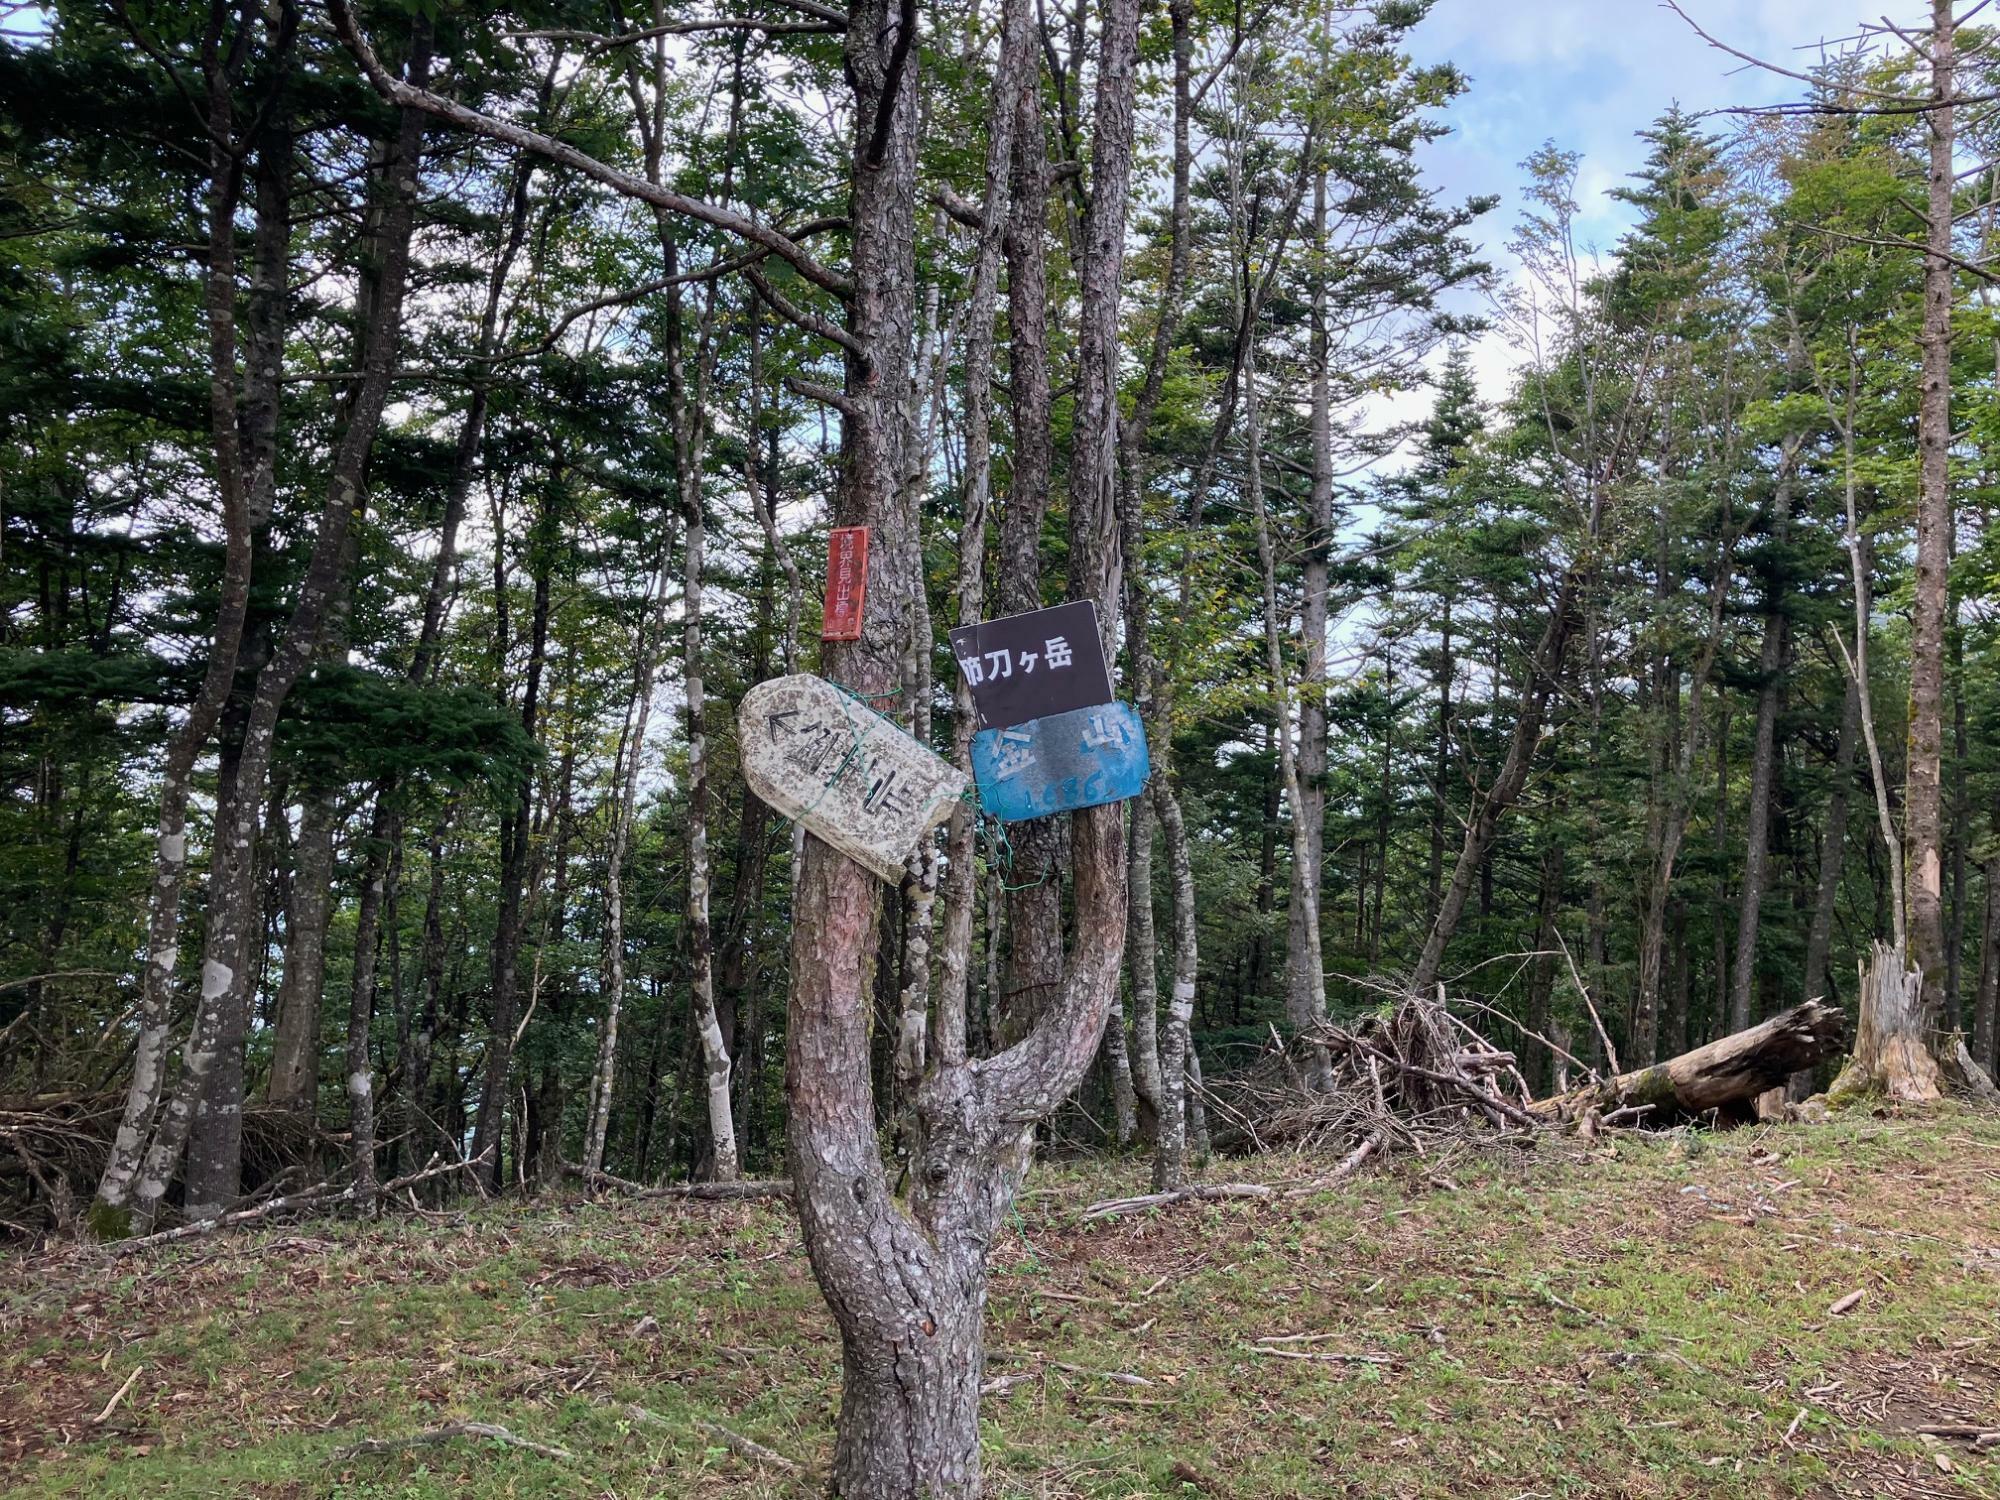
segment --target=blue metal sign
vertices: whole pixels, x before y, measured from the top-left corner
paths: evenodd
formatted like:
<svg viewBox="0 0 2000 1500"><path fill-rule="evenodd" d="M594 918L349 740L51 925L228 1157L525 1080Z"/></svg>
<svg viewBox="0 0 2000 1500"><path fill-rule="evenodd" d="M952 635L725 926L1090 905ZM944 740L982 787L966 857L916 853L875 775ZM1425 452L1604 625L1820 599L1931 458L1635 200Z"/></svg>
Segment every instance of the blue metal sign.
<svg viewBox="0 0 2000 1500"><path fill-rule="evenodd" d="M972 762L982 808L1004 821L1023 821L1137 797L1149 779L1150 765L1143 724L1132 705L1111 702L978 732L972 741Z"/></svg>

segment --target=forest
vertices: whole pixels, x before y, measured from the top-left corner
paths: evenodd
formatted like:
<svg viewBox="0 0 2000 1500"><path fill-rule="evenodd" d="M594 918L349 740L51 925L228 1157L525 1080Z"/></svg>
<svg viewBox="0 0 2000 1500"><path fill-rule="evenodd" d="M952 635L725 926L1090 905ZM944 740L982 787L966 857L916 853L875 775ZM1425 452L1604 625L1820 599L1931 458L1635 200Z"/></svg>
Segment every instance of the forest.
<svg viewBox="0 0 2000 1500"><path fill-rule="evenodd" d="M1245 1160L1317 1157L1322 1185L1518 1138L1906 1116L1990 1134L2000 1033L2000 270L2000 31L1940 0L1768 60L1733 45L1727 7L1668 6L1717 61L1781 81L1785 102L1635 119L1644 164L1611 191L1626 229L1600 246L1584 157L1555 138L1523 162L1517 191L1452 194L1426 168L1479 80L1413 46L1440 0L653 0L52 0L0 6L0 1224L25 1253L97 1256L315 1213L413 1224L572 1200L678 1215L788 1213L841 1349L823 1488L854 1498L1013 1493L981 1484L989 1276L1045 1174L1085 1173L1104 1216L1253 1212L1276 1192ZM1108 711L1132 779L1110 800L1063 783L1025 816L1002 802L1032 729L1091 714L1082 754L1106 757ZM1106 686L1065 707L997 716L998 660L1028 697L1102 652ZM1085 620L1009 659L990 623L1079 604ZM830 736L797 794L769 784L795 725ZM843 819L911 815L871 857ZM751 1468L778 1455L723 1427Z"/></svg>

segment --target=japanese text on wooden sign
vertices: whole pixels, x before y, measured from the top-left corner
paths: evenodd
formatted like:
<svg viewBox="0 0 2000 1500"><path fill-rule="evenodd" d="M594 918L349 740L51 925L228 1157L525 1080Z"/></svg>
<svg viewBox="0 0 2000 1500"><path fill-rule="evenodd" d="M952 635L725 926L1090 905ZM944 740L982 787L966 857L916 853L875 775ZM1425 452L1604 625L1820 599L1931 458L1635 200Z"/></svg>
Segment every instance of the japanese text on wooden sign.
<svg viewBox="0 0 2000 1500"><path fill-rule="evenodd" d="M996 729L1112 700L1109 672L1102 646L1095 602L1081 601L951 630L951 649L972 692L980 729Z"/></svg>
<svg viewBox="0 0 2000 1500"><path fill-rule="evenodd" d="M861 638L866 588L869 530L865 527L834 528L830 533L827 578L823 614L822 639L828 641L855 641Z"/></svg>
<svg viewBox="0 0 2000 1500"><path fill-rule="evenodd" d="M763 801L888 881L900 881L907 858L926 834L944 820L966 789L965 775L900 728L819 677L797 675L764 681L752 689L739 704L737 726L741 763L747 784Z"/></svg>

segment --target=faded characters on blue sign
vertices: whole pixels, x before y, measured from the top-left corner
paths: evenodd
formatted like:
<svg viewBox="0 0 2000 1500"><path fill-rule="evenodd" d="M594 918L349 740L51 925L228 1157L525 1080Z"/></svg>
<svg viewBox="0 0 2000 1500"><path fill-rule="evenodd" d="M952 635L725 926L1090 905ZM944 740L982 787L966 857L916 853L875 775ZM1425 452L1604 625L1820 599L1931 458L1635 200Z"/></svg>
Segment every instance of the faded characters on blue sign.
<svg viewBox="0 0 2000 1500"><path fill-rule="evenodd" d="M1115 701L976 733L972 746L972 762L982 808L1004 821L1022 821L1128 799L1142 792L1151 771L1143 726L1134 707Z"/></svg>

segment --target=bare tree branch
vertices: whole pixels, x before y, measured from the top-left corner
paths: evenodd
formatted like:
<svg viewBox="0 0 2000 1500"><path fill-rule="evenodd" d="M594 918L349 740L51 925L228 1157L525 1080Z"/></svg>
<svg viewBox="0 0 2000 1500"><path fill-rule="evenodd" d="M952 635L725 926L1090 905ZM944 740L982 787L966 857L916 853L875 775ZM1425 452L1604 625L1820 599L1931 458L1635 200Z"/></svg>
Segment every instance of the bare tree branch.
<svg viewBox="0 0 2000 1500"><path fill-rule="evenodd" d="M735 210L690 197L610 165L549 135L491 116L399 79L384 66L361 30L351 0L327 0L336 30L379 92L394 104L419 110L495 140L532 152L568 167L627 196L736 235L784 259L810 282L844 299L851 291L849 279L819 262L788 236Z"/></svg>
<svg viewBox="0 0 2000 1500"><path fill-rule="evenodd" d="M871 361L866 345L833 322L794 303L771 285L755 265L746 263L742 268L743 275L763 301L781 316L803 329L835 343L856 356L865 368Z"/></svg>

